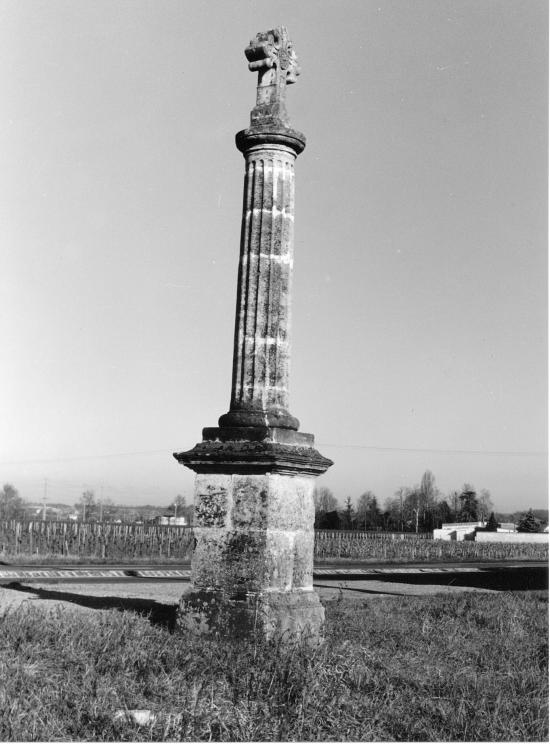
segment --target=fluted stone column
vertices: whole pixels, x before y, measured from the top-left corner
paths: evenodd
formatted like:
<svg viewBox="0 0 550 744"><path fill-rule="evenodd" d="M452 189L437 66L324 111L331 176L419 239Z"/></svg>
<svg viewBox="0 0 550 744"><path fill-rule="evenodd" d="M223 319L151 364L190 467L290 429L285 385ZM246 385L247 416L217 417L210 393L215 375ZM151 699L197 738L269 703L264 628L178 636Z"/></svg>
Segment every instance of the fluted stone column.
<svg viewBox="0 0 550 744"><path fill-rule="evenodd" d="M299 432L299 421L289 412L290 318L294 223L294 166L297 155L305 148L305 136L289 127L285 101L286 84L294 82L299 72L296 57L284 26L257 36L245 51L251 70L258 71L257 102L251 113L251 126L236 135L236 145L246 158L231 393L229 412L220 417L218 427L203 429L203 440L188 452L174 453L178 462L196 471L194 529L196 544L192 561L192 590L181 598L179 624L189 632L244 633L260 630L267 638L281 632L290 638L306 630L318 638L325 614L313 586L314 509L313 500L314 479L333 463L313 448L314 436Z"/></svg>
<svg viewBox="0 0 550 744"><path fill-rule="evenodd" d="M289 412L290 321L290 294L293 258L294 212L294 161L306 142L298 135L285 137L280 134L279 142L258 142L258 136L244 132L237 139L238 146L244 153L246 161L234 352L234 360L230 412L220 419L220 426L276 426L297 430L299 423Z"/></svg>

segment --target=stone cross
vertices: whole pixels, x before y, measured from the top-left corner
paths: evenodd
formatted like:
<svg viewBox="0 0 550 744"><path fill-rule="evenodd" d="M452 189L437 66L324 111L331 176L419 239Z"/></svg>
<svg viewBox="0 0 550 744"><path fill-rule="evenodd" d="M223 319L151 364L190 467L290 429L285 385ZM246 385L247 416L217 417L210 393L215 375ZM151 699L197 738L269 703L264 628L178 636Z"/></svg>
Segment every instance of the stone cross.
<svg viewBox="0 0 550 744"><path fill-rule="evenodd" d="M245 50L245 54L249 62L249 70L258 72L258 78L256 106L251 113L251 124L270 123L281 123L288 126L288 115L286 111L286 86L295 82L300 70L292 42L290 41L286 27L282 26L264 33L260 33L253 39Z"/></svg>
<svg viewBox="0 0 550 744"><path fill-rule="evenodd" d="M314 509L313 500L314 479L333 464L313 447L314 435L299 432L299 421L289 412L290 316L294 234L294 162L305 146L305 136L289 126L285 103L286 84L294 82L299 72L296 56L284 26L258 35L245 50L250 69L258 72L257 103L251 114L251 126L236 135L236 145L245 157L244 192L234 342L232 386L229 412L220 417L218 427L203 428L203 440L191 450L175 454L177 461L195 471L194 533L196 544L192 559L191 590L181 598L178 624L188 632L243 633L259 632L268 638L280 633L289 639L305 631L318 638L325 613L313 588Z"/></svg>

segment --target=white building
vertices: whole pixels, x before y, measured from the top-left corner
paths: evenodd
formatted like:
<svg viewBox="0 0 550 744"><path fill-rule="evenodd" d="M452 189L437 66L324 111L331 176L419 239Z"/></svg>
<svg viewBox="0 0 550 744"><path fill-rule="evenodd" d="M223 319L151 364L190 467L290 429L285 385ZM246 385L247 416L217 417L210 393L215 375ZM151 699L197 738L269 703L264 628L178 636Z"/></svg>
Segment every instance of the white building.
<svg viewBox="0 0 550 744"><path fill-rule="evenodd" d="M187 526L188 524L187 519L183 516L179 517L169 516L158 516L157 519L159 525L182 526Z"/></svg>
<svg viewBox="0 0 550 744"><path fill-rule="evenodd" d="M444 523L440 529L433 529L433 539L461 541L466 539L471 540L475 540L475 527L483 527L485 523L481 522L464 522L462 523Z"/></svg>

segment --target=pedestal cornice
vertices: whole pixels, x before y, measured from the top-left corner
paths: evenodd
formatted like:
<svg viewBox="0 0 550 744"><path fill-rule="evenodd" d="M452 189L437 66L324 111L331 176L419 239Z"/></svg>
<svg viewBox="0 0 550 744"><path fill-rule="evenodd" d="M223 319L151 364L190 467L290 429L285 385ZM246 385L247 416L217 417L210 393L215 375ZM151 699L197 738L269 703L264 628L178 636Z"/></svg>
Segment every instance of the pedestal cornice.
<svg viewBox="0 0 550 744"><path fill-rule="evenodd" d="M317 450L310 446L297 444L288 444L272 441L233 440L233 441L208 440L197 444L192 450L174 454L175 460L198 473L253 474L275 474L319 476L333 464L331 460L322 456Z"/></svg>

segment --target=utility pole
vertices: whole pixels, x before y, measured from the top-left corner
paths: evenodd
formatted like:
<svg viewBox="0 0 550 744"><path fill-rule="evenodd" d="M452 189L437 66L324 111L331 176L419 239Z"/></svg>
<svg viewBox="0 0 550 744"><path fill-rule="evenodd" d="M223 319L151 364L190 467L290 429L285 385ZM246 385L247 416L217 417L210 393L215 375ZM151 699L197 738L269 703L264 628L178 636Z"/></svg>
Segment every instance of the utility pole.
<svg viewBox="0 0 550 744"><path fill-rule="evenodd" d="M47 489L47 478L45 478L44 481L44 489L43 502L43 506L42 521L46 521L46 509Z"/></svg>

